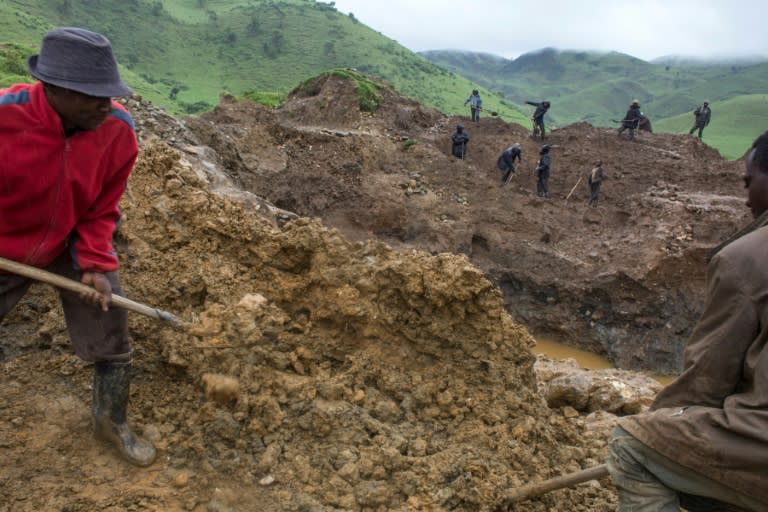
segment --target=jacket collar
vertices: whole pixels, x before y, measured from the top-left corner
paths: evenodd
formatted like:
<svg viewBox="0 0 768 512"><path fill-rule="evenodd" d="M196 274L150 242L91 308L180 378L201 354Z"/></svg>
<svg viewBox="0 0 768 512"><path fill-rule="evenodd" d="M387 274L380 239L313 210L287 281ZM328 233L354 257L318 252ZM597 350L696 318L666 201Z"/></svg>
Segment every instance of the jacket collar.
<svg viewBox="0 0 768 512"><path fill-rule="evenodd" d="M49 103L46 96L43 83L38 81L30 86L29 91L30 99L30 103L34 117L39 121L42 126L63 135L64 133L63 124L58 114Z"/></svg>

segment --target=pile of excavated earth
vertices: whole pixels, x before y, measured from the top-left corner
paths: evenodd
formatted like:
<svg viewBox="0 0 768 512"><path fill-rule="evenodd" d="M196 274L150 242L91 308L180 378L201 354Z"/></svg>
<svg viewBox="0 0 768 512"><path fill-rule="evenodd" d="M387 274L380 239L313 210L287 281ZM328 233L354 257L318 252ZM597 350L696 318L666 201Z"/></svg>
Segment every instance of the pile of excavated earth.
<svg viewBox="0 0 768 512"><path fill-rule="evenodd" d="M701 309L706 253L747 221L739 182L742 164L723 160L716 151L688 135L644 134L631 143L612 131L579 123L552 131L551 199L536 198L534 172L540 142L530 139L527 129L494 116L472 123L419 106L382 84L379 110L361 113L353 82L329 75L274 110L225 97L212 113L178 120L136 97L124 100L136 122L142 152L122 202L124 216L116 242L127 296L186 319L182 328L130 313L136 367L128 418L159 447L158 461L146 470L129 466L92 438L90 423L91 366L72 355L60 307L50 287L37 284L0 327L0 511L127 511L492 511L519 486L603 463L607 436L619 415L643 412L660 385L632 369L673 374L679 367L683 343ZM551 493L508 508L520 511L607 511L616 509L616 491L606 479ZM585 371L573 363L533 356L533 332L607 356L621 370ZM495 157L514 141L522 144L524 160L510 183L501 187ZM604 162L607 178L597 208L587 206L586 176L597 158ZM465 160L450 157L450 134L462 122L471 136Z"/></svg>

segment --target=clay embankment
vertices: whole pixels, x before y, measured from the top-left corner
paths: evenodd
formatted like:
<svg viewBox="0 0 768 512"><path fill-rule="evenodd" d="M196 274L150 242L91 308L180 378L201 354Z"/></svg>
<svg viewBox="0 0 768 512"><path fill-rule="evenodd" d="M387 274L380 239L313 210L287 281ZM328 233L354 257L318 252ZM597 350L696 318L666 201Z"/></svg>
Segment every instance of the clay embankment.
<svg viewBox="0 0 768 512"><path fill-rule="evenodd" d="M694 136L643 133L635 143L617 137L615 132L581 123L554 130L547 142L552 145L551 201L535 197L534 169L539 146L522 126L505 124L502 119L485 117L478 123L443 116L382 88L382 106L374 115L358 111L353 84L334 77L318 83L310 95L297 94L278 110L225 100L214 112L188 123L202 142L216 148L233 177L244 188L302 216L319 217L352 240L380 239L394 248L466 254L503 291L505 303L512 316L536 334L605 355L618 367L672 374L679 369L682 348L701 311L706 252L749 220L740 179L742 163L726 161ZM500 189L495 164L499 151L514 142L522 143L524 160L511 184ZM586 176L597 159L604 161L607 175L598 208L587 208ZM464 123L471 136L466 161L449 157L448 141L456 123Z"/></svg>

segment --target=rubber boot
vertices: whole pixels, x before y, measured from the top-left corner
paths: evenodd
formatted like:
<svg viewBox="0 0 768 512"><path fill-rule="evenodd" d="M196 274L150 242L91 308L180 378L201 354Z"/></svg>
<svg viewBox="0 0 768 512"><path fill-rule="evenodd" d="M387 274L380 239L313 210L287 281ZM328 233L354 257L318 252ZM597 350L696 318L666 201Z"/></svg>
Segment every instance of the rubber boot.
<svg viewBox="0 0 768 512"><path fill-rule="evenodd" d="M128 425L126 419L130 385L130 363L96 363L95 368L93 390L93 410L94 426L96 435L117 448L124 459L138 466L149 466L154 462L156 455L156 450L150 442L135 434Z"/></svg>

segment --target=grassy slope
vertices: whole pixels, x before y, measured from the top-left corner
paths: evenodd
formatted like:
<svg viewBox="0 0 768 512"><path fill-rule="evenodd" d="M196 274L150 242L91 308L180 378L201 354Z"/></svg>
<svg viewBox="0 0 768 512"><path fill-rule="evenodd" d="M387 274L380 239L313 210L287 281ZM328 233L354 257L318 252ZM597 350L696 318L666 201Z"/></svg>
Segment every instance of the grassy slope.
<svg viewBox="0 0 768 512"><path fill-rule="evenodd" d="M483 83L485 87L495 91L500 91L500 88L493 86L498 80L501 70L509 61L505 58L489 54L460 51L446 51L439 50L422 52L420 54L430 61L438 64L443 68L458 75L467 76L471 76L473 80Z"/></svg>
<svg viewBox="0 0 768 512"><path fill-rule="evenodd" d="M285 94L306 78L334 68L351 67L384 78L404 95L447 113L468 114L462 103L473 88L481 88L488 108L504 114L508 121L524 122L526 118L515 106L466 79L442 69L328 5L310 0L167 0L161 3L147 0L70 0L64 9L65 0L0 0L0 32L6 40L37 46L42 33L56 25L77 25L107 34L112 41L119 61L136 74L126 74L126 81L150 99L174 112L215 105L222 91L240 95L248 91L265 91Z"/></svg>

